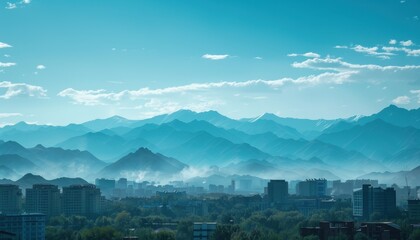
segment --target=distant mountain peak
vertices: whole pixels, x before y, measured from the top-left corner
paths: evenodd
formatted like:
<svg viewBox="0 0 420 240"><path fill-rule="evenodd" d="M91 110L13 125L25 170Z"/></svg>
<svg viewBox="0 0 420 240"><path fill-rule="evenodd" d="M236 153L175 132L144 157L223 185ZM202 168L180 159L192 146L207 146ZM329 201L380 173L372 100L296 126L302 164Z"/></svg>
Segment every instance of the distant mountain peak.
<svg viewBox="0 0 420 240"><path fill-rule="evenodd" d="M159 173L167 173L172 174L177 173L188 166L182 163L175 159L167 157L163 155L158 153L154 153L149 149L144 147L140 147L136 152L128 154L112 164L107 166L102 170L102 174L114 176L118 176L124 172L131 172L146 171L154 174Z"/></svg>
<svg viewBox="0 0 420 240"><path fill-rule="evenodd" d="M33 181L34 181L34 180L39 182L43 181L41 182L47 182L47 180L41 176L40 175L36 175L31 173L28 173L26 174L16 182Z"/></svg>
<svg viewBox="0 0 420 240"><path fill-rule="evenodd" d="M128 119L118 115L115 115L108 118L109 119L121 121L125 121L128 120Z"/></svg>
<svg viewBox="0 0 420 240"><path fill-rule="evenodd" d="M186 114L196 114L197 112L187 109L182 109L178 110L169 114L170 115Z"/></svg>
<svg viewBox="0 0 420 240"><path fill-rule="evenodd" d="M408 110L404 108L401 108L395 105L392 104L387 107L381 110L378 114L399 112L407 112Z"/></svg>
<svg viewBox="0 0 420 240"><path fill-rule="evenodd" d="M34 148L39 149L46 149L46 147L41 144L37 144Z"/></svg>
<svg viewBox="0 0 420 240"><path fill-rule="evenodd" d="M18 143L14 141L7 141L3 143L2 146L6 148L13 149L24 149L22 150L26 149L21 145Z"/></svg>
<svg viewBox="0 0 420 240"><path fill-rule="evenodd" d="M134 154L138 155L141 154L155 154L149 149L144 147L140 147Z"/></svg>
<svg viewBox="0 0 420 240"><path fill-rule="evenodd" d="M393 104L390 104L389 106L384 109L403 109L401 108L400 108L397 106Z"/></svg>
<svg viewBox="0 0 420 240"><path fill-rule="evenodd" d="M272 113L266 113L262 114L257 117L250 119L250 122L254 122L262 119L265 120L271 120L279 118L278 116Z"/></svg>

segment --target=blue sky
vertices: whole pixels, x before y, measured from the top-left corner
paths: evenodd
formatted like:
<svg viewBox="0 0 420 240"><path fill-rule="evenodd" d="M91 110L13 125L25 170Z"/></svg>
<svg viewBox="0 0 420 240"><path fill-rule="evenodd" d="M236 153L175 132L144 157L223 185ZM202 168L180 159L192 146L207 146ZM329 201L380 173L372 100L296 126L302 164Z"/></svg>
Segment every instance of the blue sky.
<svg viewBox="0 0 420 240"><path fill-rule="evenodd" d="M347 117L358 114L369 115L391 104L407 108L419 108L420 101L420 2L412 0L301 1L257 1L241 0L233 1L211 0L204 1L160 0L139 1L29 0L0 0L0 125L22 121L44 124L65 124L118 115L133 119L139 119L183 109L191 109L197 111L215 110L234 118L257 116L265 112L271 112L281 116L316 119Z"/></svg>

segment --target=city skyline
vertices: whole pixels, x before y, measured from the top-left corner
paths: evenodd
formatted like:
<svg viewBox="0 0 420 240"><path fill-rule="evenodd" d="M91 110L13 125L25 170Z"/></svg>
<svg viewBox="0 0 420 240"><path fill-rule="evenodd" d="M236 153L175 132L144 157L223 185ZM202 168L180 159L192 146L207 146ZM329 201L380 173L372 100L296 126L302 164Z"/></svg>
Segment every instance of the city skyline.
<svg viewBox="0 0 420 240"><path fill-rule="evenodd" d="M32 123L62 125L118 115L131 119L142 119L183 109L198 111L215 110L231 118L255 117L268 111L283 117L318 119L346 118L355 115L370 115L391 104L410 109L420 107L420 82L417 77L420 71L420 35L416 32L420 24L418 13L420 6L414 1L335 2L331 1L312 2L308 1L274 2L232 1L228 2L210 1L195 2L183 1L130 1L124 2L110 1L105 3L73 1L72 2L24 1L0 1L0 20L2 27L0 38L0 125L24 121Z"/></svg>

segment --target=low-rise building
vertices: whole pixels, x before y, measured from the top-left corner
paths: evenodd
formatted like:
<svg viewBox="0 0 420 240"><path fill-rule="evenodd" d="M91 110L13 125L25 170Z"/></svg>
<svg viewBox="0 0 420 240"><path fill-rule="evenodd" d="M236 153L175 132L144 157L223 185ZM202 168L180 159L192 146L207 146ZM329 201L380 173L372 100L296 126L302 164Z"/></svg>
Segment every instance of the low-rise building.
<svg viewBox="0 0 420 240"><path fill-rule="evenodd" d="M346 236L348 240L349 239L353 239L355 233L355 229L354 222L347 222L339 221L331 222L324 221L320 222L318 227L304 227L300 228L300 235L303 237L312 236L310 235L317 236L321 240L327 240L332 238L342 236Z"/></svg>
<svg viewBox="0 0 420 240"><path fill-rule="evenodd" d="M408 213L410 221L416 222L420 222L420 199L416 199L418 200L408 200Z"/></svg>
<svg viewBox="0 0 420 240"><path fill-rule="evenodd" d="M0 235L0 239L11 239L34 240L45 240L45 214L22 214L6 215L0 214L0 228L3 233L4 237Z"/></svg>
<svg viewBox="0 0 420 240"><path fill-rule="evenodd" d="M369 222L365 223L361 223L361 225L359 231L368 237L368 239L392 240L400 240L401 238L401 231L400 226L390 222Z"/></svg>
<svg viewBox="0 0 420 240"><path fill-rule="evenodd" d="M211 235L215 232L217 226L216 222L194 222L193 229L193 240L206 240L211 239Z"/></svg>

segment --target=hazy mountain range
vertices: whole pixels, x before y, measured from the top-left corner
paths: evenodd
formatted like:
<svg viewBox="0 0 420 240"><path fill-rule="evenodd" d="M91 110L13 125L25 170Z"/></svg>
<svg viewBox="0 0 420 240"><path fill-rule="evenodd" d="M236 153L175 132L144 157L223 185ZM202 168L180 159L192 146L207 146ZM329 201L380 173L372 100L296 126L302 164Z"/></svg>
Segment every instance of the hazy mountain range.
<svg viewBox="0 0 420 240"><path fill-rule="evenodd" d="M218 166L220 172L228 174L249 174L254 176L299 179L306 177L324 177L331 179L357 177L371 172L408 171L420 166L420 109L408 110L392 105L371 116L357 116L346 119L318 120L283 118L269 113L253 118L235 120L213 111L199 113L187 110L183 110L142 120L131 120L118 116L65 126L52 126L27 124L23 122L0 128L0 175L14 179L28 172L50 177L86 177L90 179L98 176L115 177L123 176L138 177L176 176L182 172L182 176L196 177L204 172L204 168Z"/></svg>

